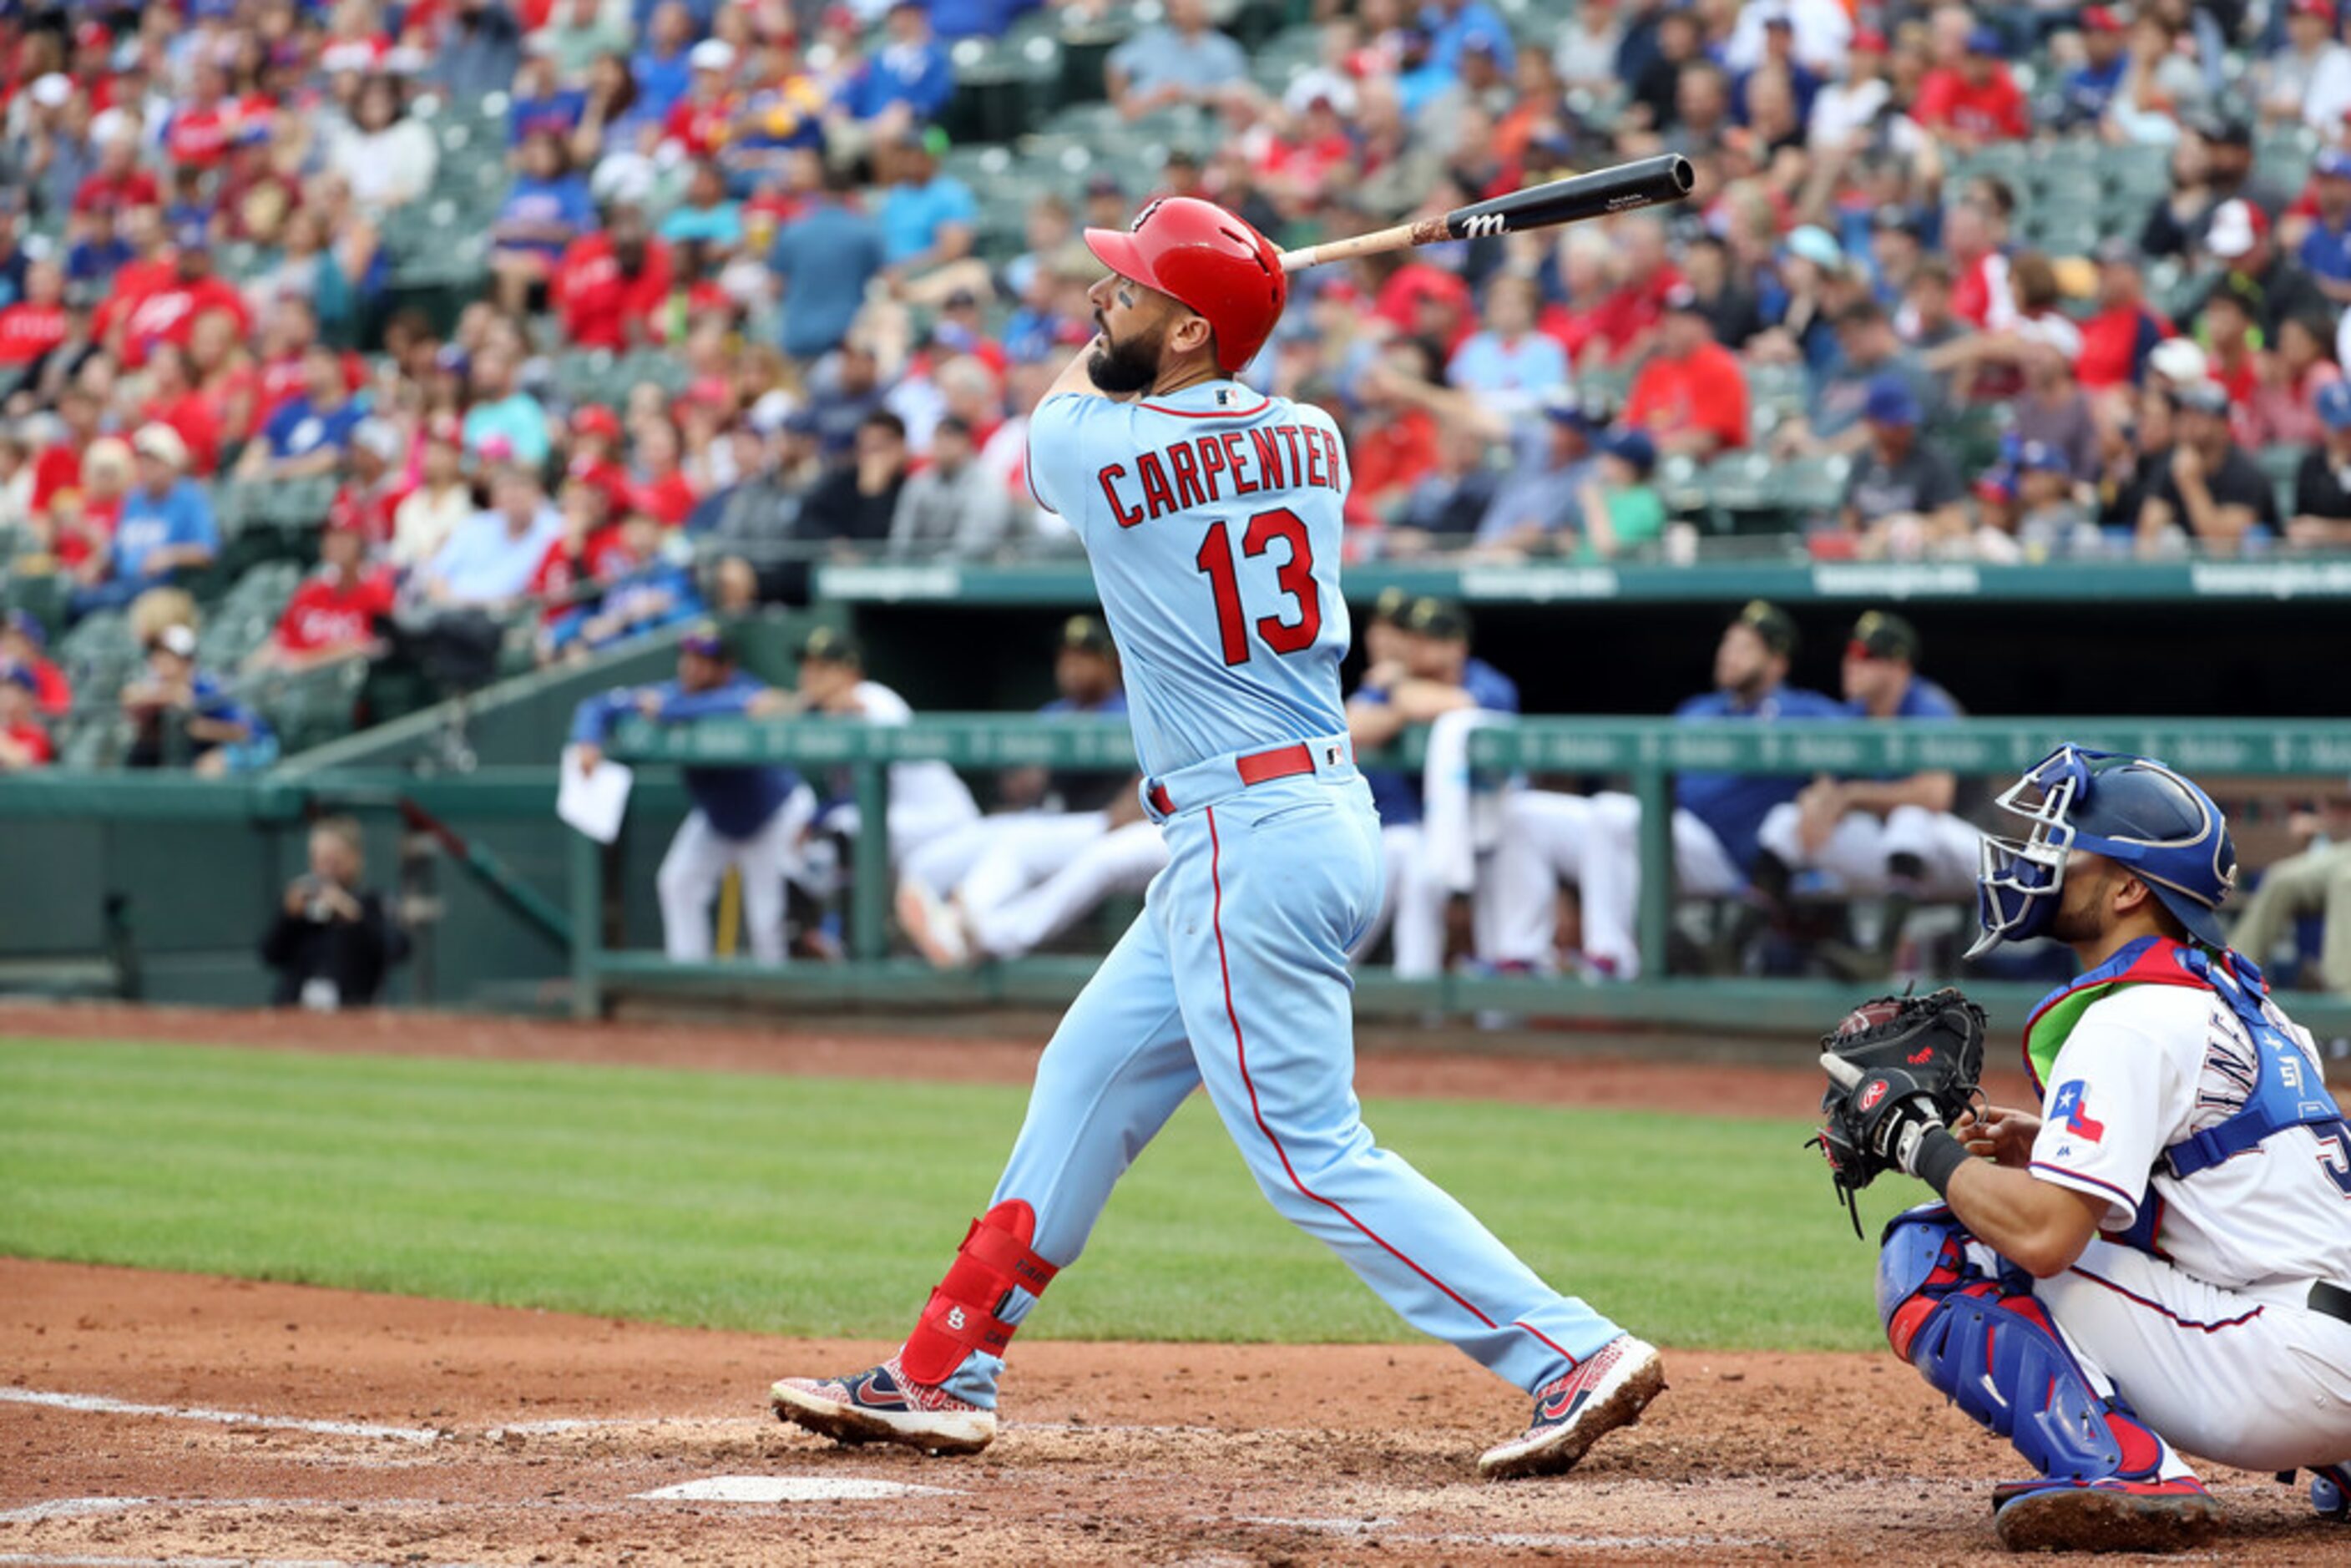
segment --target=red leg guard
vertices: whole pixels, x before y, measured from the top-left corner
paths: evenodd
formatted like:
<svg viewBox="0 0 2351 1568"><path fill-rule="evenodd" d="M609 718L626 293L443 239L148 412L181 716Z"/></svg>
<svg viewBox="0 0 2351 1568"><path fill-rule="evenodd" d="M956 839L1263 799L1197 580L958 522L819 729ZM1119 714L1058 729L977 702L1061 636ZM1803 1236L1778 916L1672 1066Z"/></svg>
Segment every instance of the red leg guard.
<svg viewBox="0 0 2351 1568"><path fill-rule="evenodd" d="M973 1222L943 1282L934 1291L901 1355L901 1366L914 1382L933 1385L943 1383L974 1350L1002 1357L1018 1326L998 1316L1010 1290L1016 1287L1040 1296L1059 1270L1029 1247L1036 1227L1033 1210L1023 1201L1007 1200Z"/></svg>

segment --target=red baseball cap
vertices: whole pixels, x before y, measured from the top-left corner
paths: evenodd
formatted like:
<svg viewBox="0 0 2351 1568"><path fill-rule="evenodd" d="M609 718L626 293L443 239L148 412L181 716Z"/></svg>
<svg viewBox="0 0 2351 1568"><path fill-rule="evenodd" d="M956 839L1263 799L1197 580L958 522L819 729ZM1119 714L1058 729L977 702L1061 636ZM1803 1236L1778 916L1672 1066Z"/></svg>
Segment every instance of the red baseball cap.
<svg viewBox="0 0 2351 1568"><path fill-rule="evenodd" d="M585 405L575 411L571 420L571 429L575 434L601 436L606 439L617 439L622 434L620 421L611 409L602 405Z"/></svg>
<svg viewBox="0 0 2351 1568"><path fill-rule="evenodd" d="M1873 28L1864 27L1856 30L1852 37L1849 45L1849 51L1874 54L1885 54L1888 49L1887 40L1882 32Z"/></svg>
<svg viewBox="0 0 2351 1568"><path fill-rule="evenodd" d="M2118 34L2127 30L2121 17L2110 7L2104 5L2093 5L2085 8L2080 15L2081 25L2085 31Z"/></svg>
<svg viewBox="0 0 2351 1568"><path fill-rule="evenodd" d="M2314 16L2332 22L2336 15L2336 7L2333 0L2293 0L2290 9L2292 14Z"/></svg>
<svg viewBox="0 0 2351 1568"><path fill-rule="evenodd" d="M77 26L74 32L74 41L77 47L111 47L115 40L114 32L103 23L94 20L86 20Z"/></svg>

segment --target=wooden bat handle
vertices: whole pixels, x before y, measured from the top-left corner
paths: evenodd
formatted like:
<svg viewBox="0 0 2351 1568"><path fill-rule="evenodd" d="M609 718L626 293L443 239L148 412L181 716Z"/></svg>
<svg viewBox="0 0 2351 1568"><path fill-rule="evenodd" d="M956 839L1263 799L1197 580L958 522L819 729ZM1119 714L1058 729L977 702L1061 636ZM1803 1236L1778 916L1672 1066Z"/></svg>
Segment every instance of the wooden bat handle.
<svg viewBox="0 0 2351 1568"><path fill-rule="evenodd" d="M1294 273L1304 268L1382 253L1445 242L1450 237L1442 215L1281 253L1280 261L1284 273Z"/></svg>

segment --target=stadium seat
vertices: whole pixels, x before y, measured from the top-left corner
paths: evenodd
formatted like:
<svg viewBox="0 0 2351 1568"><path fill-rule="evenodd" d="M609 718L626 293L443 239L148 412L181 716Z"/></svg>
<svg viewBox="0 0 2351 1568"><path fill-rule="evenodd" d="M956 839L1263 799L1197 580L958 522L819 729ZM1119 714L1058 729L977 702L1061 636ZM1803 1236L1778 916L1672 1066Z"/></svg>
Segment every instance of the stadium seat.
<svg viewBox="0 0 2351 1568"><path fill-rule="evenodd" d="M1840 455L1792 460L1782 464L1779 477L1781 501L1799 525L1835 515L1841 505L1851 469L1851 459Z"/></svg>

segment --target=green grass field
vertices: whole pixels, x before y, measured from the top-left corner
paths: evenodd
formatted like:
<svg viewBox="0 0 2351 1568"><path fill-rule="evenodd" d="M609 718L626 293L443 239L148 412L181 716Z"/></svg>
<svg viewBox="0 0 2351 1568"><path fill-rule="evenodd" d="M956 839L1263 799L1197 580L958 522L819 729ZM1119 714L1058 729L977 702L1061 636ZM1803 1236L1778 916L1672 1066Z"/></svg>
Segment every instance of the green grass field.
<svg viewBox="0 0 2351 1568"><path fill-rule="evenodd" d="M1025 1100L1012 1088L0 1040L0 1253L191 1270L786 1333L885 1337L902 1333L991 1186ZM1870 1294L1875 1249L1854 1240L1797 1124L1463 1103L1373 1101L1365 1115L1383 1141L1451 1190L1546 1277L1660 1341L1726 1348L1868 1348L1879 1343ZM1056 1284L1032 1332L1059 1337L1306 1341L1390 1340L1411 1335L1327 1253L1272 1214L1205 1101L1194 1097L1119 1187L1083 1261ZM1870 1233L1916 1186L1893 1179L1866 1196Z"/></svg>

